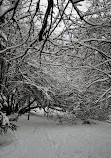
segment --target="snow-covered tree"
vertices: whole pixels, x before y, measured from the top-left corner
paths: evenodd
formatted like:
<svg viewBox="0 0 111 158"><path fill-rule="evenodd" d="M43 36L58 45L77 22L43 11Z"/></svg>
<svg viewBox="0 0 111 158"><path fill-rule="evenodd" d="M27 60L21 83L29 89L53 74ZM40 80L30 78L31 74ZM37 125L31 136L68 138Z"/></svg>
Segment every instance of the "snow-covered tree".
<svg viewBox="0 0 111 158"><path fill-rule="evenodd" d="M8 107L7 114L9 114L16 109L15 107L27 105L27 107L31 103L36 100L37 104L41 104L42 108L46 100L48 102L46 105L52 107L60 107L59 103L66 104L66 110L75 106L74 101L79 104L84 102L85 108L86 109L90 110L90 108L100 107L105 105L107 110L110 102L111 90L111 76L110 72L111 58L110 54L111 52L110 41L111 35L111 22L110 20L111 2L107 0L97 0L99 1L91 0L46 0L46 4L41 0L30 1L22 0L11 1L9 0L3 0L0 4L0 47L0 87L1 95L6 97L7 106L5 106L3 101L0 102L5 109L5 111ZM72 93L72 97L66 99L58 99L57 93L61 96L67 96ZM70 101L72 101L71 105L69 107ZM65 93L69 94L65 95Z"/></svg>

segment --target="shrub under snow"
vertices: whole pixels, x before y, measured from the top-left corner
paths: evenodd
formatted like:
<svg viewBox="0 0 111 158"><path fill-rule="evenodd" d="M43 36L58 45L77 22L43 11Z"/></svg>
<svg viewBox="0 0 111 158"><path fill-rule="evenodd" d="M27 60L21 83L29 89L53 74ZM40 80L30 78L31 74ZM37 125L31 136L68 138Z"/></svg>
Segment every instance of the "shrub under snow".
<svg viewBox="0 0 111 158"><path fill-rule="evenodd" d="M16 130L16 125L15 125L11 123L10 123L8 118L4 113L0 111L0 134L5 133L7 132L8 128L11 128L12 130Z"/></svg>

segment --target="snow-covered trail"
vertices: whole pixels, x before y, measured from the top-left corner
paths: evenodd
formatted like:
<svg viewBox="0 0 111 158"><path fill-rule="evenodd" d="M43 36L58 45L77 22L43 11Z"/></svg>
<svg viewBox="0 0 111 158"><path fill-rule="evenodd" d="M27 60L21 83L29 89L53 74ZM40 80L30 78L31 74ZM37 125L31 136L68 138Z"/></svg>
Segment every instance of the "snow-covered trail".
<svg viewBox="0 0 111 158"><path fill-rule="evenodd" d="M22 116L19 120L17 124L19 126L17 131L13 133L9 133L5 136L2 137L2 139L6 139L5 137L9 136L8 139L8 144L3 146L4 145L0 145L0 158L111 158L111 124L110 124L103 122L98 123L100 124L84 125L62 125L57 125L57 123L46 119L41 117L31 116L30 120L28 121L26 117L27 116Z"/></svg>

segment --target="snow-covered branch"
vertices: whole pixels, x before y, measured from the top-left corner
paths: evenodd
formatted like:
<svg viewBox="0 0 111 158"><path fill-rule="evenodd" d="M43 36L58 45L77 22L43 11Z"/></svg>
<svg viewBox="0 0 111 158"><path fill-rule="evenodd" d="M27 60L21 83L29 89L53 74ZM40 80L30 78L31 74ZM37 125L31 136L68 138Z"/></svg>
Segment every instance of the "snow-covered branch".
<svg viewBox="0 0 111 158"><path fill-rule="evenodd" d="M107 92L108 94L111 90L111 87L103 93L96 102L96 103L100 102L102 98L106 95L107 95Z"/></svg>
<svg viewBox="0 0 111 158"><path fill-rule="evenodd" d="M3 11L0 15L0 19L4 17L7 13L15 9L17 6L20 0L16 0L14 4L7 9Z"/></svg>

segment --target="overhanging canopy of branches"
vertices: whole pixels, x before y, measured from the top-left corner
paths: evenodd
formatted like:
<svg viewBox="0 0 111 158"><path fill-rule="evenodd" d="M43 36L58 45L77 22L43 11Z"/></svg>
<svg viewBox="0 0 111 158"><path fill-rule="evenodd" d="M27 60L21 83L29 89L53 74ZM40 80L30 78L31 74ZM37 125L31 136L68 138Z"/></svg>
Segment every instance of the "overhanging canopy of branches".
<svg viewBox="0 0 111 158"><path fill-rule="evenodd" d="M17 92L16 88L18 88L18 83L26 84L36 88L41 86L42 92L47 89L58 92L61 88L61 94L65 89L69 92L74 90L74 88L82 90L86 89L93 94L93 99L96 105L100 102L107 102L108 105L111 97L111 12L111 2L108 0L69 0L21 0L0 0L0 84L1 94L5 95L8 103L10 102L13 92Z"/></svg>

